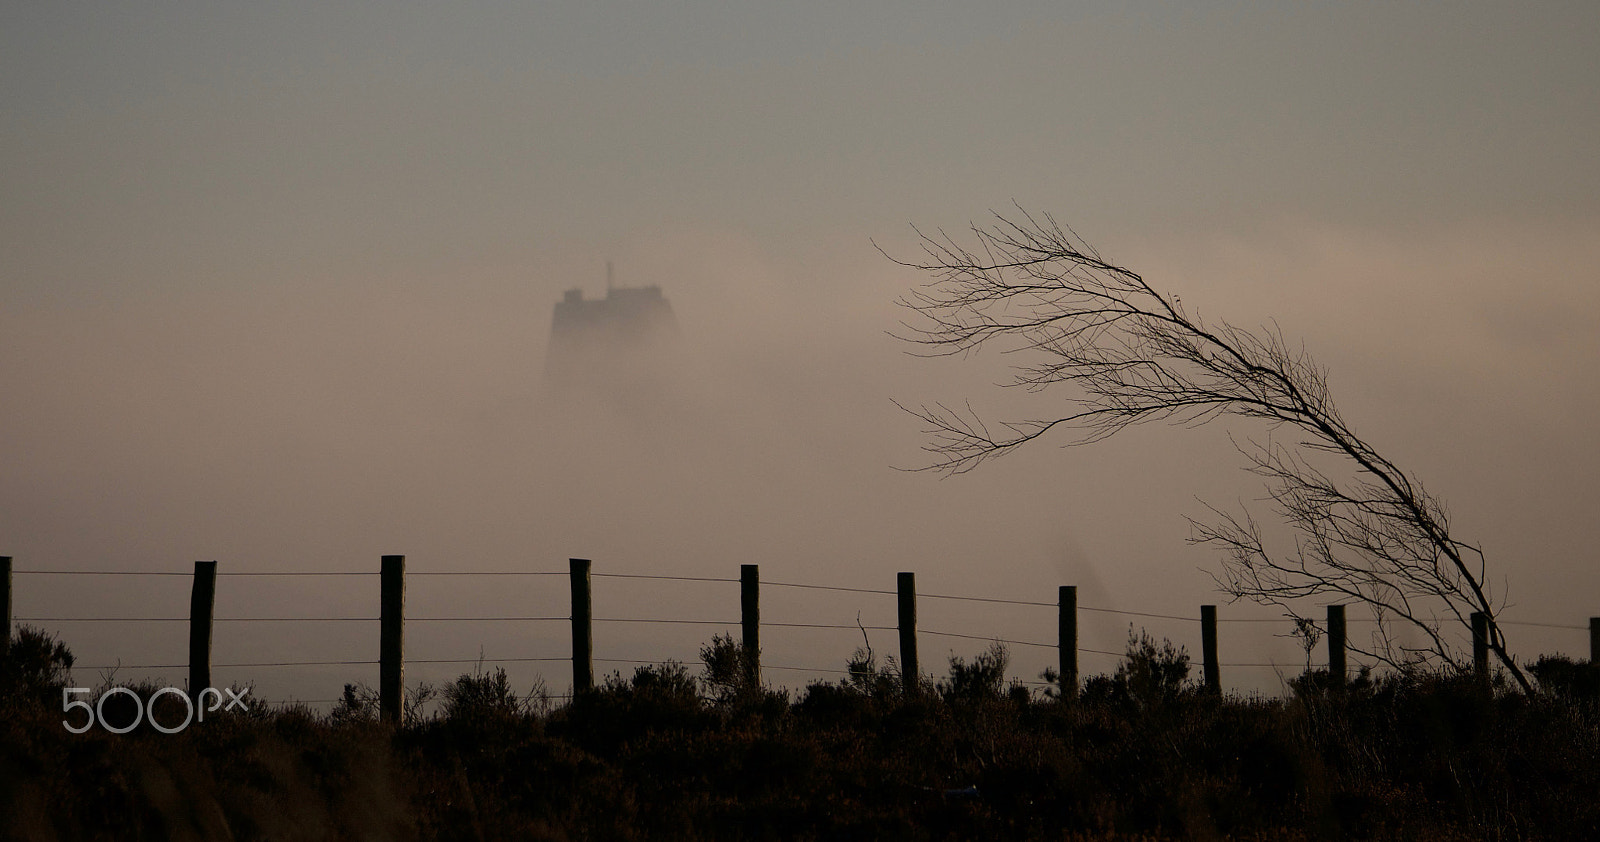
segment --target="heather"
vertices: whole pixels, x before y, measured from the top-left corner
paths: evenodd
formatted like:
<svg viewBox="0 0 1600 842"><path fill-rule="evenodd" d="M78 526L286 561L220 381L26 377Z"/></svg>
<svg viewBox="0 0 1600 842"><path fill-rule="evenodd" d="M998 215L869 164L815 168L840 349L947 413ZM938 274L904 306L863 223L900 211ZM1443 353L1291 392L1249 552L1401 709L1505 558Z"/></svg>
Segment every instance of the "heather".
<svg viewBox="0 0 1600 842"><path fill-rule="evenodd" d="M1087 678L1073 699L1006 681L1007 653L999 644L907 692L895 667L861 651L845 658L843 679L782 690L752 682L737 643L721 636L705 645L700 665L648 664L568 700L509 684L503 671L483 666L442 686L413 688L406 725L382 722L371 690L352 684L331 713L280 704L214 716L173 735L142 725L126 734L67 732L59 705L72 654L61 642L24 629L0 673L5 717L0 730L0 806L8 839L151 839L1582 839L1600 834L1594 782L1600 780L1600 681L1592 664L1551 656L1528 665L1539 686L1533 695L1467 675L1426 672L1362 674L1338 688L1319 670L1296 677L1284 697L1215 695L1192 679L1185 651L1135 634L1116 672ZM136 684L129 687L146 699L158 688Z"/></svg>

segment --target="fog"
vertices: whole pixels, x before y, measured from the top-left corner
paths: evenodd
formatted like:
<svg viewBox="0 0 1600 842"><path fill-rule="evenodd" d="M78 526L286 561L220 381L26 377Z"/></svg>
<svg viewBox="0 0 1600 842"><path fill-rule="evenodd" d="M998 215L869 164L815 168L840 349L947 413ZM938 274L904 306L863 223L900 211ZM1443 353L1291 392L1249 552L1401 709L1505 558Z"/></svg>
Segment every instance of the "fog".
<svg viewBox="0 0 1600 842"><path fill-rule="evenodd" d="M175 5L104 50L114 21L33 10L6 12L8 85L0 349L0 545L20 570L154 570L184 573L213 558L222 572L377 571L381 554L405 554L410 571L561 571L577 556L604 572L732 579L751 562L767 581L892 590L896 571L916 571L921 592L1053 602L1058 584L1077 584L1082 606L1193 617L1218 594L1215 553L1188 545L1186 518L1262 496L1227 438L1259 432L1243 424L1136 428L1088 448L1035 447L951 480L907 470L925 464L918 422L892 403L971 402L992 418L1060 413L1064 397L998 389L1013 356L919 359L889 335L905 315L893 301L925 278L888 260L918 255L913 225L954 235L1015 199L1057 217L1210 320L1276 325L1328 367L1335 401L1356 430L1448 504L1459 537L1483 546L1508 619L1581 626L1597 611L1594 541L1600 299L1600 176L1583 140L1599 123L1591 97L1592 12L1547 8L1485 53L1502 86L1468 61L1499 17L1481 8L1448 27L1393 11L1384 23L1421 40L1409 59L1359 20L1329 13L1086 14L949 12L902 32L875 13L849 31L838 18L722 17L723 35L690 35L691 27L478 9L457 18L294 12L184 16ZM603 295L608 260L620 286L659 285L677 314L679 345L653 388L562 395L541 384L554 304L569 287ZM595 616L733 621L730 626L598 624L599 671L632 669L624 660L694 659L713 633L738 630L736 584L596 578ZM16 575L19 618L187 616L187 578ZM217 617L376 617L377 578L222 578ZM566 616L566 580L550 577L411 577L408 616ZM216 663L376 659L377 623L218 623ZM406 627L409 659L564 657L564 622L417 622ZM37 623L61 634L86 666L184 663L186 624ZM1224 625L1223 663L1280 665L1224 668L1226 686L1274 692L1304 664L1284 622ZM1055 639L1052 608L922 600L922 629L1044 643ZM892 596L767 587L762 616L769 623L893 625ZM344 681L375 682L376 666L217 669L219 681L254 681L263 696L333 699ZM767 665L841 670L863 631L770 628L763 635ZM1133 623L1199 652L1197 623L1086 612L1082 646L1119 652ZM1509 626L1513 652L1586 654L1581 630ZM566 691L567 664L508 662L517 684ZM922 668L983 649L984 640L923 635ZM1013 645L1015 676L1034 680L1054 651ZM473 664L411 664L407 682L447 680ZM1223 604L1223 618L1278 618L1275 608ZM769 670L768 681L793 687L829 674ZM876 653L896 654L893 632L868 633ZM182 682L182 668L119 672ZM1110 670L1116 659L1086 652L1085 671ZM1042 32L1080 47L1052 58ZM1230 21L1261 37L1242 50Z"/></svg>
<svg viewBox="0 0 1600 842"><path fill-rule="evenodd" d="M1195 617L1199 603L1218 603L1212 553L1185 545L1188 515L1261 495L1226 438L1249 426L1140 427L1092 447L1034 449L952 480L898 469L925 465L917 422L889 401L968 400L994 411L1052 411L1058 400L1002 391L1005 358L917 359L887 333L901 316L892 299L920 279L865 248L854 271L819 277L761 259L746 244L680 234L674 252L653 263L619 254L621 283L646 272L671 298L682 339L656 390L553 395L541 382L552 308L567 283L603 290L600 266L583 276L328 289L324 295L219 295L126 306L39 310L7 321L7 532L19 569L188 570L190 560L218 560L222 571L376 571L379 554L405 553L411 571L564 571L567 557L593 558L596 572L734 578L740 564L759 563L765 580L891 590L897 570L917 571L923 592L1053 602L1056 584L1078 584L1082 605ZM1594 292L1503 279L1514 263L1521 278L1566 278L1600 264L1592 241L1426 237L1418 254L1370 232L1316 230L1132 245L1129 260L1211 317L1253 325L1270 318L1329 365L1336 398L1354 425L1447 501L1462 533L1486 546L1515 617L1580 624L1586 616L1583 513L1599 502L1584 480L1598 467L1583 431L1599 396L1586 370L1597 340L1580 326L1600 313ZM187 616L187 580L115 581L18 576L17 616ZM376 578L221 580L218 617L375 617ZM564 578L412 578L410 616L565 616ZM377 624L221 624L217 663L373 659ZM567 650L564 623L411 623L410 654L416 659L561 657ZM735 585L596 578L596 616L738 621ZM87 664L181 664L186 627L57 625ZM1052 610L923 600L923 629L1046 643L1054 640ZM767 588L767 622L894 625L892 597ZM600 625L597 658L690 660L719 627ZM768 664L838 670L861 638L860 631L767 630ZM258 668L218 670L267 692L323 699L371 667L277 675ZM1297 664L1285 624L1225 626L1225 662ZM1194 623L1086 614L1083 646L1118 652L1132 622L1198 650ZM1578 650L1582 635L1517 629L1518 651ZM982 641L924 637L924 664L982 649ZM1048 649L1012 646L1020 677L1032 679L1054 656ZM512 667L563 691L568 667L556 664ZM1230 673L1230 684L1272 689L1275 674L1258 668ZM413 680L448 678L470 665L412 666ZM1223 617L1275 617L1271 608L1227 606ZM872 634L877 652L895 654L892 633ZM797 686L815 675L774 673L771 680ZM1550 325L1537 334L1516 330L1518 320ZM1294 273L1294 295L1274 279Z"/></svg>

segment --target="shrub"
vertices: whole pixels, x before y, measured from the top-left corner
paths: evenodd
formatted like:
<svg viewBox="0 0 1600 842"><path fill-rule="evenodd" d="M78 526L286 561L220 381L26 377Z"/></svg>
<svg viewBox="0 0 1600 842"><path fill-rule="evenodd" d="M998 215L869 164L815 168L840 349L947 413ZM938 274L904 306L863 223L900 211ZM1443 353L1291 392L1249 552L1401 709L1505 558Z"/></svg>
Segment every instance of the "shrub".
<svg viewBox="0 0 1600 842"><path fill-rule="evenodd" d="M1575 701L1580 700L1593 701L1600 700L1600 664L1590 661L1577 661L1560 654L1542 656L1529 667L1539 684L1540 689L1553 695Z"/></svg>
<svg viewBox="0 0 1600 842"><path fill-rule="evenodd" d="M1124 658L1112 676L1098 675L1085 679L1080 697L1090 703L1129 705L1139 709L1149 709L1167 705L1179 699L1186 688L1190 666L1190 660L1185 648L1176 646L1164 638L1159 644L1142 629L1136 632L1130 627L1129 638ZM1058 678L1053 671L1046 671L1047 680Z"/></svg>
<svg viewBox="0 0 1600 842"><path fill-rule="evenodd" d="M1140 707L1151 707L1170 703L1179 697L1187 680L1190 667L1190 660L1185 648L1175 646L1165 638L1158 644L1142 628L1136 636L1131 629L1125 659L1118 667L1113 680L1126 689L1127 697Z"/></svg>
<svg viewBox="0 0 1600 842"><path fill-rule="evenodd" d="M344 684L342 696L328 715L329 721L335 724L354 723L369 723L378 721L381 713L379 692L363 682ZM439 689L426 682L421 682L404 693L404 718L406 723L411 724L423 721L424 707L439 695Z"/></svg>
<svg viewBox="0 0 1600 842"><path fill-rule="evenodd" d="M885 712L902 701L902 680L894 657L887 658L887 664L880 666L873 651L868 647L857 647L846 663L846 677L836 683L813 681L802 692L795 707L796 711L815 723L849 729L860 728L874 728Z"/></svg>
<svg viewBox="0 0 1600 842"><path fill-rule="evenodd" d="M517 718L528 710L527 702L512 690L505 669L497 667L491 672L482 672L481 667L476 673L462 675L442 688L442 713L445 718L454 721L480 721Z"/></svg>
<svg viewBox="0 0 1600 842"><path fill-rule="evenodd" d="M613 673L604 684L602 692L675 702L698 701L697 684L682 664L672 660L659 664L648 664L637 667L631 681L623 681L618 673Z"/></svg>
<svg viewBox="0 0 1600 842"><path fill-rule="evenodd" d="M59 704L61 689L67 686L75 659L67 646L54 636L34 627L25 625L19 626L10 643L8 654L0 660L0 700L25 704L50 703Z"/></svg>
<svg viewBox="0 0 1600 842"><path fill-rule="evenodd" d="M791 706L787 690L769 690L761 683L759 671L759 650L752 650L737 642L729 635L717 635L700 650L704 671L701 680L716 707L732 721L744 722L753 719L775 720L786 716Z"/></svg>
<svg viewBox="0 0 1600 842"><path fill-rule="evenodd" d="M341 698L329 714L329 720L335 724L374 722L379 716L379 697L376 691L367 684L358 682L344 684Z"/></svg>
<svg viewBox="0 0 1600 842"><path fill-rule="evenodd" d="M714 635L711 642L701 648L700 656L704 669L703 680L714 699L720 702L728 702L740 697L752 695L761 688L757 670L759 650L750 650L727 634Z"/></svg>
<svg viewBox="0 0 1600 842"><path fill-rule="evenodd" d="M585 749L601 754L612 754L622 746L653 732L692 732L712 728L719 719L701 700L695 680L681 663L670 662L638 666L631 679L625 679L618 673L612 673L599 687L578 694L551 722L552 731L571 738Z"/></svg>
<svg viewBox="0 0 1600 842"><path fill-rule="evenodd" d="M99 730L123 729L136 724L131 733L138 734L156 733L155 722L169 728L177 727L188 717L192 724L196 712L187 699L169 691L166 682L148 679L130 682L117 681L109 674L104 681L83 698L92 704ZM222 712L211 713L210 722L222 717ZM74 720L83 714L76 714Z"/></svg>
<svg viewBox="0 0 1600 842"><path fill-rule="evenodd" d="M870 648L857 648L847 662L847 677L841 685L873 699L887 699L897 696L902 688L901 674L897 661L890 655L883 666L878 665L875 654Z"/></svg>
<svg viewBox="0 0 1600 842"><path fill-rule="evenodd" d="M1329 670L1325 668L1307 669L1300 675L1289 679L1288 684L1295 698L1305 701L1321 700L1334 693L1334 687ZM1355 697L1370 694L1374 686L1374 681L1371 667L1363 664L1354 678L1347 678L1342 691L1348 696Z"/></svg>
<svg viewBox="0 0 1600 842"><path fill-rule="evenodd" d="M949 661L949 679L939 682L937 690L947 703L970 702L999 699L1004 693L1005 676L1009 661L1009 653L1003 643L995 642L968 664L962 657L952 656Z"/></svg>

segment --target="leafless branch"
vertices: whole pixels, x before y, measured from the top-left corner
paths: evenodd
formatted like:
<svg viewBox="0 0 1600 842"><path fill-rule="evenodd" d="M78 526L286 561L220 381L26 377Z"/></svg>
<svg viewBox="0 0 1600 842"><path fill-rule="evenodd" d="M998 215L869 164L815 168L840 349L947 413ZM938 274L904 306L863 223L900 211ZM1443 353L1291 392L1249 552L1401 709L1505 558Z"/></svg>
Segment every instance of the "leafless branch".
<svg viewBox="0 0 1600 842"><path fill-rule="evenodd" d="M926 356L957 355L994 343L1027 359L1007 385L1041 393L1066 383L1075 387L1065 411L1047 419L988 423L968 404L901 407L925 422L930 460L918 469L955 476L1049 434L1072 446L1096 442L1134 425L1152 422L1197 425L1228 416L1256 419L1293 432L1288 444L1273 439L1237 445L1249 469L1265 481L1273 514L1299 535L1292 552L1270 552L1249 512L1233 514L1212 508L1213 521L1193 522L1193 541L1226 551L1218 586L1234 598L1284 606L1311 598L1346 599L1370 606L1381 620L1372 655L1401 669L1426 658L1465 668L1440 626L1444 620L1470 627L1471 612L1489 616L1492 649L1526 691L1528 682L1506 651L1485 577L1487 560L1477 548L1453 539L1444 507L1416 481L1357 436L1331 401L1326 375L1303 347L1291 347L1275 324L1251 332L1224 322L1209 323L1126 268L1114 264L1048 215L1036 217L1020 209L1016 217L997 216L990 227L973 226L970 249L943 232L921 235L922 259L896 262L932 277L899 301L911 314L895 335ZM1398 645L1390 621L1412 630L1422 646Z"/></svg>

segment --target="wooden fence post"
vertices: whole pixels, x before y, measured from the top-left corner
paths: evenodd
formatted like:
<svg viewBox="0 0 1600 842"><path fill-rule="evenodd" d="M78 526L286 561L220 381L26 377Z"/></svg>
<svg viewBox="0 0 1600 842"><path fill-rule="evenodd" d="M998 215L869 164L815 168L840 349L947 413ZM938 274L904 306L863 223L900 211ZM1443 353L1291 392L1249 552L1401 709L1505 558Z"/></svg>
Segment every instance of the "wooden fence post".
<svg viewBox="0 0 1600 842"><path fill-rule="evenodd" d="M211 652L213 636L213 620L217 561L196 561L191 593L189 663L189 693L196 707L201 705L201 693L211 685Z"/></svg>
<svg viewBox="0 0 1600 842"><path fill-rule="evenodd" d="M1202 636L1202 650L1204 685L1207 692L1220 693L1220 673L1217 650L1217 613L1215 605L1201 605Z"/></svg>
<svg viewBox="0 0 1600 842"><path fill-rule="evenodd" d="M1327 637L1330 686L1337 690L1342 689L1346 683L1347 674L1346 651L1346 618L1344 605L1328 605L1327 610Z"/></svg>
<svg viewBox="0 0 1600 842"><path fill-rule="evenodd" d="M573 679L574 694L593 689L592 616L591 587L591 559L570 558Z"/></svg>
<svg viewBox="0 0 1600 842"><path fill-rule="evenodd" d="M753 687L761 683L760 647L759 569L757 564L742 564L740 570L742 640L744 659L742 666L747 672L746 677Z"/></svg>
<svg viewBox="0 0 1600 842"><path fill-rule="evenodd" d="M0 618L4 623L3 634L0 634L0 659L4 659L8 654L12 634L13 618L12 583L12 556L0 556Z"/></svg>
<svg viewBox="0 0 1600 842"><path fill-rule="evenodd" d="M908 696L918 693L920 676L918 661L916 631L916 598L914 572L899 572L897 576L898 606L898 626L900 645L902 678L904 693Z"/></svg>
<svg viewBox="0 0 1600 842"><path fill-rule="evenodd" d="M1590 642L1590 664L1600 663L1600 617L1591 617L1589 622ZM9 604L7 607L9 617Z"/></svg>
<svg viewBox="0 0 1600 842"><path fill-rule="evenodd" d="M1064 585L1058 587L1058 651L1061 700L1068 701L1076 698L1078 689L1077 616L1076 587Z"/></svg>
<svg viewBox="0 0 1600 842"><path fill-rule="evenodd" d="M1488 624L1488 616L1482 612L1473 612L1470 618L1472 634L1473 658L1473 665L1474 673L1480 681L1487 682L1489 677L1488 652L1488 641L1489 637Z"/></svg>
<svg viewBox="0 0 1600 842"><path fill-rule="evenodd" d="M383 555L381 559L380 604L380 669L379 684L380 712L384 720L399 725L403 724L404 708L403 665L404 577L405 555Z"/></svg>

